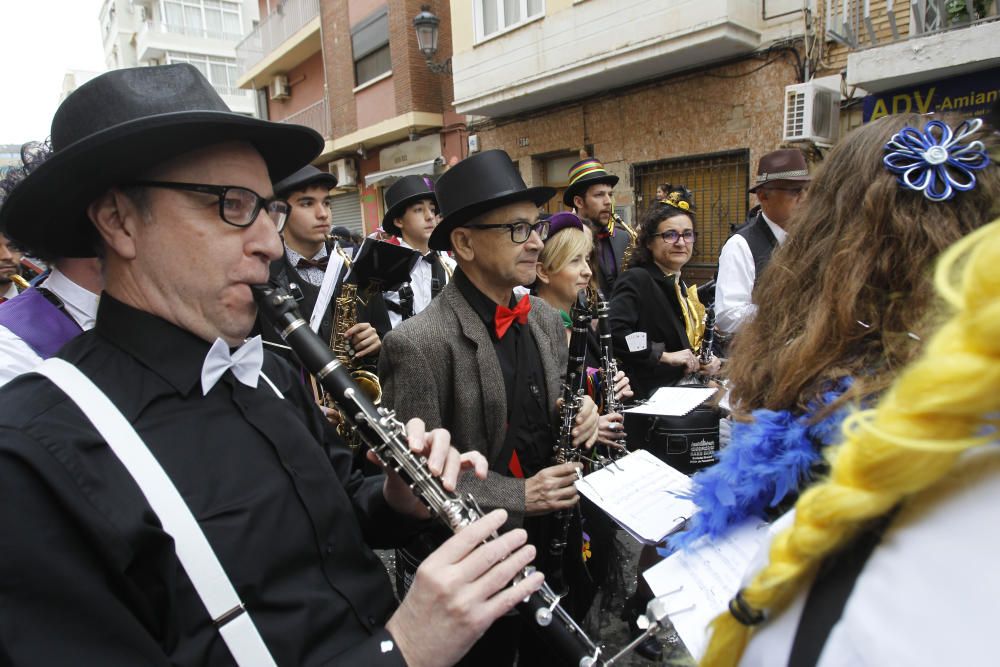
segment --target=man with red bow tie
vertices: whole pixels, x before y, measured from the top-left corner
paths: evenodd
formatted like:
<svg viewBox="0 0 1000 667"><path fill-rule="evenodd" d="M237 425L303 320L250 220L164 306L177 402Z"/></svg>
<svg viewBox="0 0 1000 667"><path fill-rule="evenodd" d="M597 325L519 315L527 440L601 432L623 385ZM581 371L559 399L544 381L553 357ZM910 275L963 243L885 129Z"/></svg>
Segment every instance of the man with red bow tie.
<svg viewBox="0 0 1000 667"><path fill-rule="evenodd" d="M484 508L506 508L510 525L524 525L539 550L538 565L548 545L540 530L548 513L572 507L579 501L574 486L580 464L550 465L556 434L557 401L568 355L564 328L558 313L541 299L525 296L518 300L513 289L534 281L536 263L548 230L548 221L539 221L538 207L554 195L552 187L527 188L506 152L495 150L472 155L443 174L435 186L443 219L430 236L430 249L452 251L458 266L452 280L423 312L405 321L385 336L379 367L384 400L403 420L419 415L430 428L445 427L451 431L453 444L461 451L477 450L486 456L491 471L485 481L467 476L460 481L459 492L470 491ZM518 646L519 618L500 619L461 664L511 664ZM397 573L404 588L407 576L436 543L438 536L426 535L397 553ZM575 423L574 444L589 448L597 438L597 409L588 397ZM580 559L579 545L567 545L566 557Z"/></svg>

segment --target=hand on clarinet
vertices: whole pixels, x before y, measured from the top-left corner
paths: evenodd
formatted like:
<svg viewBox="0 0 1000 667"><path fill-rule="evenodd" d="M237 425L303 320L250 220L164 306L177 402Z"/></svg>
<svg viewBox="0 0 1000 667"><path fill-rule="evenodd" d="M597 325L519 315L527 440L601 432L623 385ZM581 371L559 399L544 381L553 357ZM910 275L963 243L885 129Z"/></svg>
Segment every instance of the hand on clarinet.
<svg viewBox="0 0 1000 667"><path fill-rule="evenodd" d="M483 542L504 524L508 515L502 510L496 510L459 531L427 557L417 570L413 584L386 626L409 667L442 667L456 663L482 635L493 622L541 587L544 576L537 572L512 586L509 582L536 557L534 547L526 543L527 535L523 529L512 530L487 543Z"/></svg>
<svg viewBox="0 0 1000 667"><path fill-rule="evenodd" d="M620 447L624 446L624 440L626 435L624 431L624 419L622 415L617 413L608 413L599 417L599 433L597 442L601 444L613 447Z"/></svg>
<svg viewBox="0 0 1000 667"><path fill-rule="evenodd" d="M685 349L674 352L663 352L659 362L667 365L684 367L686 372L693 373L699 371L700 363L697 357L691 349Z"/></svg>
<svg viewBox="0 0 1000 667"><path fill-rule="evenodd" d="M699 372L704 375L711 376L715 376L720 373L722 364L721 359L712 354L709 362L706 364L700 364Z"/></svg>
<svg viewBox="0 0 1000 667"><path fill-rule="evenodd" d="M574 447L581 448L590 449L597 440L598 435L599 417L599 412L596 405L590 396L584 396L582 400L581 406L577 413L575 421L576 426L572 430Z"/></svg>
<svg viewBox="0 0 1000 667"><path fill-rule="evenodd" d="M416 417L407 422L406 429L411 451L426 458L429 469L432 475L441 479L442 485L448 491L455 491L459 473L464 469L472 469L476 476L483 480L487 478L488 463L483 455L478 452L460 453L450 445L450 433L444 429L437 429L427 432L423 421ZM429 518L431 514L425 505L414 494L407 483L393 470L386 468L386 480L382 491L388 504L397 512L418 518ZM369 451L367 456L370 461L377 464L378 460L373 452Z"/></svg>
<svg viewBox="0 0 1000 667"><path fill-rule="evenodd" d="M625 374L624 371L619 370L613 379L614 383L614 389L615 395L618 400L625 400L633 397L634 393L631 389L629 379Z"/></svg>
<svg viewBox="0 0 1000 667"><path fill-rule="evenodd" d="M348 329L345 334L353 351L353 356L356 358L375 355L380 352L382 344L377 332L371 324L364 322L359 322Z"/></svg>
<svg viewBox="0 0 1000 667"><path fill-rule="evenodd" d="M526 480L525 489L525 513L530 516L545 514L560 510L569 509L580 501L574 483L578 478L583 466L577 462L568 462L545 468Z"/></svg>

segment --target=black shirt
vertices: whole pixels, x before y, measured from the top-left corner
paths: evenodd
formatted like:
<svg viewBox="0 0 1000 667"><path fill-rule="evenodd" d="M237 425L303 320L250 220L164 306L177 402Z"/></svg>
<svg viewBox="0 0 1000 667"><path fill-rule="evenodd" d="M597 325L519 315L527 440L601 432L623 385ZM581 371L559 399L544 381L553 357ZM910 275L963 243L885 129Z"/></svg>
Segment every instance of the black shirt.
<svg viewBox="0 0 1000 667"><path fill-rule="evenodd" d="M528 325L514 322L502 338L496 337L494 320L497 304L475 287L460 270L456 270L453 278L459 290L489 331L503 376L506 396L508 430L503 453L499 460L506 466L510 460L510 452L517 451L522 475L509 468L497 471L509 475L529 477L550 464L554 442L548 407L549 403L545 386L541 356ZM513 308L518 302L512 294L508 307Z"/></svg>
<svg viewBox="0 0 1000 667"><path fill-rule="evenodd" d="M200 371L209 344L161 319L122 304L106 294L101 297L96 328L72 341L57 355L73 363L95 382L130 421L173 481L199 523L278 665L403 664L398 649L381 652L388 634L382 627L396 605L385 569L365 543L383 547L404 540L416 525L388 508L381 491L382 479L351 475L350 453L341 446L323 450L324 422L288 365L266 353L263 371L286 397L282 399L262 380L256 389L239 384L228 371L206 396L201 396ZM29 373L3 387L0 400L0 554L0 663L49 665L231 665L232 658L175 555L172 539L165 534L132 478L75 405L43 377Z"/></svg>

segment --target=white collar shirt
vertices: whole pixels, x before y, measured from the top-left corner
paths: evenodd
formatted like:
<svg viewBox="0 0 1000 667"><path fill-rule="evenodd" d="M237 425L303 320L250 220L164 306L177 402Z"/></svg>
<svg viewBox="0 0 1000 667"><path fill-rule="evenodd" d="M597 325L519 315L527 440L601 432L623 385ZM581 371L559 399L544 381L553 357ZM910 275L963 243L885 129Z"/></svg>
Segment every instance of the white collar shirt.
<svg viewBox="0 0 1000 667"><path fill-rule="evenodd" d="M327 249L324 244L319 251L311 258L305 258L286 244L285 248L286 256L289 263L296 270L300 276L316 287L321 287L325 273L323 269L316 267L296 267L300 259L310 259L313 261L317 261L328 256Z"/></svg>
<svg viewBox="0 0 1000 667"><path fill-rule="evenodd" d="M428 261L418 260L411 267L409 284L413 294L413 315L417 314L424 310L430 303L433 297L432 290L432 266ZM389 310L389 319L391 327L395 328L402 320L402 314ZM384 298L392 303L399 304L399 294L396 290L384 293ZM444 253L438 253L439 259L450 269L454 269L454 261ZM399 242L399 246L418 252L401 238Z"/></svg>
<svg viewBox="0 0 1000 667"><path fill-rule="evenodd" d="M756 278L754 261L749 245L742 235L734 234L724 245L720 255L715 297L716 324L720 331L730 335L735 333L750 320L756 311L756 306L752 301L752 292ZM773 234L779 246L784 244L788 233L761 212L761 217Z"/></svg>

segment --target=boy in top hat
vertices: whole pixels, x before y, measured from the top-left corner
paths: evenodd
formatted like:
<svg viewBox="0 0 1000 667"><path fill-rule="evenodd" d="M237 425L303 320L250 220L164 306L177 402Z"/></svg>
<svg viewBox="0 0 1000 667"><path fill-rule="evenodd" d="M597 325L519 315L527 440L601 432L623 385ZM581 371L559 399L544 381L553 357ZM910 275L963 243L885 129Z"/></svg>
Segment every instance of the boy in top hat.
<svg viewBox="0 0 1000 667"><path fill-rule="evenodd" d="M716 327L727 336L735 334L756 311L752 298L752 290L758 277L766 266L774 249L783 243L786 237L785 227L801 201L811 179L804 155L798 149L782 149L764 155L759 161L755 184L748 190L757 196L761 209L750 223L739 229L724 245L719 258L719 268L715 291Z"/></svg>
<svg viewBox="0 0 1000 667"><path fill-rule="evenodd" d="M353 249L340 247L339 241L330 238L331 226L330 219L329 190L336 186L337 180L332 174L322 171L311 165L307 165L274 185L275 196L288 202L290 210L283 232L284 254L270 265L270 281L286 289L299 300L299 308L317 333L325 340L329 341L332 327L334 298L348 271ZM375 328L366 321L360 321L347 331L347 336L357 358L375 357L381 347L381 340ZM259 326L264 340L275 345L281 345L280 333L267 323L261 322Z"/></svg>
<svg viewBox="0 0 1000 667"><path fill-rule="evenodd" d="M0 390L0 484L10 502L0 502L0 652L7 664L85 665L446 665L455 662L486 627L540 585L540 574L511 587L508 583L534 556L522 530L482 543L506 519L500 511L468 526L430 558L399 609L382 564L365 542L389 546L422 525L427 512L395 474L365 480L350 471L350 456L342 446L323 451L324 421L293 370L253 339L243 344L257 314L250 286L268 280L268 264L283 253L278 234L289 206L272 196L272 184L317 156L323 142L318 133L301 126L268 122L232 113L198 69L185 64L114 70L85 83L62 102L52 123L53 155L15 188L0 210L0 229L18 241L63 257L99 250L106 280L94 329L75 338L36 372L22 375ZM450 489L461 468L471 464L485 477L485 462L476 455L459 456L443 431L426 433L418 420L409 423L409 444Z"/></svg>
<svg viewBox="0 0 1000 667"><path fill-rule="evenodd" d="M549 224L539 220L538 207L554 194L552 187L527 188L506 152L492 149L464 159L440 177L436 189L443 219L430 236L430 249L453 251L458 265L452 281L426 309L386 335L379 366L384 401L404 419L420 414L430 427L446 427L460 451L479 451L488 459L490 472L485 481L466 476L460 479L459 490L471 492L483 507L507 509L510 524L539 523L544 514L573 507L579 501L574 486L580 464L550 465L562 376L566 372L568 354L564 328L558 312L538 297L515 298L514 288L534 282L536 265ZM468 664L511 664L517 645L520 619L512 618L500 624L467 655ZM587 397L578 416L573 439L577 446L591 446L596 439L598 419L595 404ZM397 574L412 566L436 542L424 535L397 556ZM581 554L568 545L567 559Z"/></svg>
<svg viewBox="0 0 1000 667"><path fill-rule="evenodd" d="M601 162L593 158L585 158L572 166L569 171L569 184L563 195L563 202L588 223L594 234L594 249L593 253L596 278L599 286L606 296L612 293L615 280L622 270L624 253L631 240L628 233L614 215L613 190L619 179L616 175L609 173Z"/></svg>
<svg viewBox="0 0 1000 667"><path fill-rule="evenodd" d="M432 180L428 177L415 175L401 178L386 191L385 198L387 209L382 221L382 230L399 239L400 246L415 251L409 281L398 290L384 294L391 329L403 321L424 310L450 280L456 263L448 255L429 248L429 239L438 222L438 205Z"/></svg>
<svg viewBox="0 0 1000 667"><path fill-rule="evenodd" d="M44 249L28 248L29 254L47 262L51 268L44 277L0 308L0 385L29 370L53 355L67 342L94 325L99 294L103 285L99 261L94 257L54 257L46 255ZM0 208L9 194L32 169L48 157L51 148L32 142L21 148L22 164L9 169L0 181Z"/></svg>

